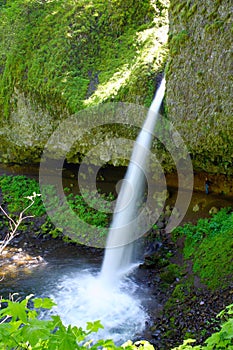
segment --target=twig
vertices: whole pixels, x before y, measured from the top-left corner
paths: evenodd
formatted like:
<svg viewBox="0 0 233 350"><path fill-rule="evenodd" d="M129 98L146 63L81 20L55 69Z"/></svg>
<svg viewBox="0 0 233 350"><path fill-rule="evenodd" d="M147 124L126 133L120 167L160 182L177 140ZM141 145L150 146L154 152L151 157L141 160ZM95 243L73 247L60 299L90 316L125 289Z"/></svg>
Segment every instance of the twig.
<svg viewBox="0 0 233 350"><path fill-rule="evenodd" d="M18 235L17 230L22 221L35 216L30 215L26 216L23 216L23 214L35 203L35 199L37 196L41 196L41 194L36 194L34 191L33 194L34 195L25 197L26 198L30 200L31 202L19 215L18 220L16 221L10 217L8 213L4 210L2 206L0 206L0 210L2 211L9 221L11 231L6 234L5 238L1 241L0 246L0 255L1 255L3 251L12 239Z"/></svg>

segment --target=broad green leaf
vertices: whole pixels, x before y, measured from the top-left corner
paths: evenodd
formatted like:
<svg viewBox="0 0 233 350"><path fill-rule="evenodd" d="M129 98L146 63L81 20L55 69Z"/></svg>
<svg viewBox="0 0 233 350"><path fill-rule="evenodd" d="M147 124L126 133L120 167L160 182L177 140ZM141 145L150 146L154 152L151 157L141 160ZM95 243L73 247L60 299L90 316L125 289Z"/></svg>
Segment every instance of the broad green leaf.
<svg viewBox="0 0 233 350"><path fill-rule="evenodd" d="M49 298L37 298L33 300L34 304L34 307L37 308L51 309L52 307L56 305L56 303L55 303Z"/></svg>
<svg viewBox="0 0 233 350"><path fill-rule="evenodd" d="M24 323L27 323L27 314L25 306L21 303L16 302L8 300L8 306L0 311L0 315L3 316L11 316L13 321L20 320Z"/></svg>
<svg viewBox="0 0 233 350"><path fill-rule="evenodd" d="M23 327L22 326L21 333L22 339L29 342L31 344L30 345L34 346L42 340L46 340L50 337L51 333L53 330L51 321L41 320L34 319L27 325Z"/></svg>
<svg viewBox="0 0 233 350"><path fill-rule="evenodd" d="M220 336L219 332L217 333L215 333L210 336L205 342L207 345L208 346L212 346L214 349L214 345L219 343L220 341Z"/></svg>
<svg viewBox="0 0 233 350"><path fill-rule="evenodd" d="M72 331L77 341L77 342L81 342L84 341L87 335L87 332L82 329L81 327L73 326L72 329Z"/></svg>
<svg viewBox="0 0 233 350"><path fill-rule="evenodd" d="M223 338L224 336L224 339L233 339L233 318L223 324L222 328L220 332Z"/></svg>
<svg viewBox="0 0 233 350"><path fill-rule="evenodd" d="M2 323L0 325L0 340L1 340L5 337L11 336L10 335L18 330L21 324L21 321L14 321L16 322L10 321L12 322L8 322Z"/></svg>
<svg viewBox="0 0 233 350"><path fill-rule="evenodd" d="M68 326L67 330L64 326L60 328L49 338L49 344L48 342L49 349L54 350L73 350L78 349L76 338L74 334L72 332L72 327L70 326Z"/></svg>
<svg viewBox="0 0 233 350"><path fill-rule="evenodd" d="M104 328L103 325L102 325L100 320L98 320L94 322L87 322L87 324L86 329L90 332L98 332L99 329L103 329Z"/></svg>
<svg viewBox="0 0 233 350"><path fill-rule="evenodd" d="M197 341L193 339L187 339L182 342L184 343L179 346L172 349L170 350L201 350L201 346L196 346L188 345L193 343Z"/></svg>

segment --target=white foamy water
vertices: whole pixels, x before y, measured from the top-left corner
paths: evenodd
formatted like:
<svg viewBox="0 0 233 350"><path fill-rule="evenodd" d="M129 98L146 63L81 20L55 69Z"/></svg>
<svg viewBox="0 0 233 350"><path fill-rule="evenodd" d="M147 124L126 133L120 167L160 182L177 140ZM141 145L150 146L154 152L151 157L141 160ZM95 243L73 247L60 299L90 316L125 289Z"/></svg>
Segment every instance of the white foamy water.
<svg viewBox="0 0 233 350"><path fill-rule="evenodd" d="M140 334L145 327L145 323L147 319L147 315L141 304L140 299L137 294L138 290L138 286L129 277L123 278L117 287L109 289L103 284L100 278L88 270L83 271L72 274L68 276L64 276L57 282L57 289L55 293L51 295L52 299L57 303L57 307L53 308L53 312L60 315L65 325L76 325L85 328L87 322L92 322L97 320L101 320L101 324L105 327L96 334L90 335L93 340L112 338L116 343L120 344Z"/></svg>

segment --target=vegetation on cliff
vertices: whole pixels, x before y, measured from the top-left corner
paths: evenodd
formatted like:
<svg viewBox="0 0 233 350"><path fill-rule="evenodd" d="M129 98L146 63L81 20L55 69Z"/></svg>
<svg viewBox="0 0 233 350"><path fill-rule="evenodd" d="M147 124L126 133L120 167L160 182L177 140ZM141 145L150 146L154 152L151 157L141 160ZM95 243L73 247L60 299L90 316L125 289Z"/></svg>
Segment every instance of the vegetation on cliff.
<svg viewBox="0 0 233 350"><path fill-rule="evenodd" d="M201 278L201 282L213 289L222 288L226 287L231 283L233 275L232 258L233 236L233 213L231 208L224 208L212 217L208 219L199 219L197 225L186 224L182 227L177 228L173 234L176 236L181 236L185 237L184 254L185 259L192 259L193 263L193 272Z"/></svg>
<svg viewBox="0 0 233 350"><path fill-rule="evenodd" d="M149 1L115 0L114 1L88 0L76 1L72 0L32 1L17 0L13 1L1 1L0 6L0 36L0 124L2 128L1 161L27 162L32 161L37 162L46 141L61 119L91 105L109 101L127 101L149 105L155 90L155 80L157 73L163 69L166 55L167 23L168 0Z"/></svg>
<svg viewBox="0 0 233 350"><path fill-rule="evenodd" d="M66 187L64 190L68 206L64 208L59 199L55 187L51 185L47 185L43 190L43 200L46 196L46 208L41 198L36 196L34 205L27 210L27 214L41 219L40 226L40 230L37 232L38 236L45 236L55 238L61 238L66 242L73 242L89 246L100 247L104 246L106 238L107 230L111 217L110 211L111 202L114 198L113 194L101 195L104 200L104 204L102 204L102 209L98 206L99 210L95 210L95 206L99 200L96 195L86 191L82 194L75 194L71 192L71 188ZM40 194L40 188L37 181L23 176L0 176L0 184L2 196L2 204L6 211L15 219L22 210L24 208L32 202L27 198L33 193ZM5 234L4 226L8 226L8 221L4 215L0 219L0 228L3 229L2 236ZM19 230L22 234L28 227L28 225L33 226L33 218L29 221L25 221L25 225L20 225ZM52 220L46 213L46 211L52 210L56 212L52 216ZM85 223L92 225L95 228L94 235Z"/></svg>
<svg viewBox="0 0 233 350"><path fill-rule="evenodd" d="M68 0L36 0L28 1L20 0L10 1L5 0L0 2L0 96L1 154L0 161L27 162L39 162L44 145L60 120L84 108L108 101L126 101L149 106L155 89L157 74L163 70L166 62L167 89L166 98L166 113L184 139L191 154L195 169L216 173L232 174L232 98L230 77L231 73L231 0L209 0L205 4L201 0L189 1L163 0L149 1L116 0L109 2L98 0L84 0L80 1ZM168 19L167 15L169 4L169 56L167 46ZM70 161L79 161L72 157ZM79 151L75 148L74 155Z"/></svg>
<svg viewBox="0 0 233 350"><path fill-rule="evenodd" d="M229 345L222 343L218 345L210 342L216 340L223 341L224 336L219 334L213 334L216 330L220 330L220 321L215 319L216 314L225 306L232 301L232 281L233 273L232 258L233 236L233 215L232 208L223 208L217 213L208 218L203 218L198 220L197 224L188 223L174 230L172 235L177 251L176 257L174 258L178 265L173 268L173 276L170 272L169 279L170 284L169 286L172 290L168 297L163 311L154 325L153 331L158 334L164 344L175 344L179 350L177 340L182 338L187 340L187 344L189 338L195 338L202 346L193 347L196 349L205 349L206 338L209 337L207 349L231 349L233 338L233 332L232 325L228 324L229 328ZM164 284L168 281L164 277L164 273L159 273ZM167 266L173 267L174 263Z"/></svg>
<svg viewBox="0 0 233 350"><path fill-rule="evenodd" d="M96 89L98 84L105 85L116 73L119 80L124 78L123 70L129 77L129 72L134 66L139 57L144 55L145 41L150 41L153 34L155 16L161 15L165 5L159 2L154 8L148 0L140 1L118 1L106 2L97 0L91 1L66 1L62 0L50 1L18 1L7 1L1 5L1 46L0 50L1 64L1 106L6 117L14 106L11 100L15 88L42 104L45 109L56 113L61 109L73 113L83 107L84 100L88 99ZM134 87L141 81L140 87L144 90L139 92L143 101L147 96L150 79L143 79L141 73ZM151 74L151 65L155 64L156 57L151 57L149 62L141 62L141 69ZM116 88L110 92L105 91L105 98L109 98L115 95L117 91ZM117 84L124 86L118 80Z"/></svg>
<svg viewBox="0 0 233 350"><path fill-rule="evenodd" d="M207 172L232 174L232 165L233 143L232 133L233 123L232 112L233 108L232 97L231 67L232 63L231 51L232 41L232 2L228 0L209 0L204 2L200 0L188 1L171 0L169 12L169 58L167 68L167 113L185 140L192 156L193 164L197 170L206 170Z"/></svg>

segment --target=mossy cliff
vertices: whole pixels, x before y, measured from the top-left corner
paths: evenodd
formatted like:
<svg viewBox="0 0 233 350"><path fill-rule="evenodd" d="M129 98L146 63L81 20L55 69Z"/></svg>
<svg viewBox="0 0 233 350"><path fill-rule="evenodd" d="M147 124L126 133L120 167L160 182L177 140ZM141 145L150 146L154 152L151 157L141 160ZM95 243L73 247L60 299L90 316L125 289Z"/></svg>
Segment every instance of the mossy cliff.
<svg viewBox="0 0 233 350"><path fill-rule="evenodd" d="M40 156L46 142L61 120L87 107L110 101L126 101L149 106L155 89L156 75L163 70L167 51L166 45L168 28L167 18L168 0L160 0L153 2L149 0L115 0L111 1L95 0L29 0L6 0L0 2L0 123L1 131L0 162L36 162L40 160ZM76 154L80 150L74 148L70 160L78 161Z"/></svg>
<svg viewBox="0 0 233 350"><path fill-rule="evenodd" d="M167 90L166 97L166 113L184 139L192 157L195 169L215 173L232 174L233 148L233 136L231 62L232 13L230 0L170 0L170 8L168 0L115 0L111 1L95 0L13 0L1 0L0 5L0 124L1 131L0 161L21 163L28 162L39 162L45 143L61 121L79 111L103 102L121 101L149 107L154 93L158 74L163 71L166 63ZM72 162L78 162L80 150L85 153L85 144L73 148L68 160ZM135 138L135 131L129 128L127 138ZM169 7L169 55L167 47L168 15ZM112 125L104 129L112 136ZM163 157L167 169L171 168L166 157ZM111 148L110 140L107 148ZM119 163L124 164L120 158Z"/></svg>
<svg viewBox="0 0 233 350"><path fill-rule="evenodd" d="M171 0L169 12L169 40L170 56L167 68L167 112L169 117L175 124L177 128L186 141L193 158L194 168L214 173L219 172L227 174L232 173L233 153L233 139L232 132L233 128L232 71L232 0L193 0L189 1L177 0Z"/></svg>

